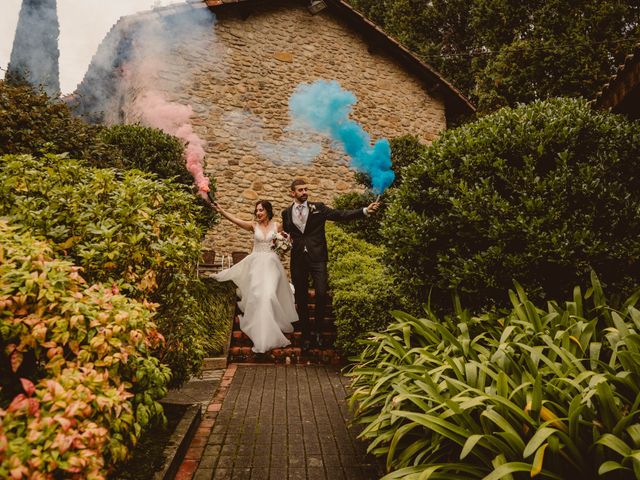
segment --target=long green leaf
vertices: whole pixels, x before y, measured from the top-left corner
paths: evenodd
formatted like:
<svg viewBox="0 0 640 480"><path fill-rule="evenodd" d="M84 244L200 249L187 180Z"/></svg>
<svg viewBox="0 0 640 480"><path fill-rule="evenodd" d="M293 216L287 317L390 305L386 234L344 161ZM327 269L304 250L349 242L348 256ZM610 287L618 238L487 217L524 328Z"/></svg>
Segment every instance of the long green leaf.
<svg viewBox="0 0 640 480"><path fill-rule="evenodd" d="M390 470L397 446L400 440L409 432L415 428L418 427L418 423L410 423L402 426L396 430L394 435L389 446L389 451L388 451L386 464L387 470Z"/></svg>
<svg viewBox="0 0 640 480"><path fill-rule="evenodd" d="M549 436L553 435L558 432L558 429L543 427L536 431L534 435L529 441L526 446L523 452L523 458L527 458L536 452L541 445L546 441Z"/></svg>
<svg viewBox="0 0 640 480"><path fill-rule="evenodd" d="M530 464L525 463L521 462L509 462L501 465L495 469L490 474L483 477L483 480L499 480L507 477L511 477L511 474L518 472L530 472L532 468Z"/></svg>
<svg viewBox="0 0 640 480"><path fill-rule="evenodd" d="M470 436L465 443L461 452L460 456L460 460L462 460L467 457L467 456L474 448L478 442L484 438L484 435L475 434Z"/></svg>
<svg viewBox="0 0 640 480"><path fill-rule="evenodd" d="M631 454L632 450L624 441L617 437L611 434L605 433L595 442L610 449L623 456L623 457Z"/></svg>
<svg viewBox="0 0 640 480"><path fill-rule="evenodd" d="M629 471L631 470L627 468L617 462L613 461L605 461L605 462L601 464L598 470L598 474L600 475L604 475L610 472L617 470L625 470Z"/></svg>
<svg viewBox="0 0 640 480"><path fill-rule="evenodd" d="M463 446L468 433L465 429L461 428L450 422L445 421L435 416L421 413L407 412L395 410L391 412L398 416L406 418L417 423L446 437L452 441L462 446Z"/></svg>

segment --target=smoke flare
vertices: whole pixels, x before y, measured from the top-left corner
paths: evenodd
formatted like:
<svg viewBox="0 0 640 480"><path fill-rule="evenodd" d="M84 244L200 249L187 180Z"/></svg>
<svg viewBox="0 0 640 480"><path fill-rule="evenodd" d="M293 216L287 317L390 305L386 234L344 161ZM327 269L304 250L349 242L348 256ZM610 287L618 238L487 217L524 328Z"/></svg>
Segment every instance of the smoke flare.
<svg viewBox="0 0 640 480"><path fill-rule="evenodd" d="M230 136L234 136L244 147L255 150L261 156L269 160L276 165L301 163L309 164L322 152L322 146L319 142L318 135L314 136L307 130L294 129L291 125L285 127L280 139L276 140L261 118L247 110L236 109L222 115L221 128L227 131Z"/></svg>
<svg viewBox="0 0 640 480"><path fill-rule="evenodd" d="M188 42L184 35L206 38L212 31L216 18L206 7L172 15L159 16L150 18L141 25L133 40L134 53L125 71L131 86L139 92L133 104L133 111L143 124L160 129L185 141L184 155L187 169L193 177L200 196L206 199L209 191L209 179L204 174L205 141L198 136L194 130L190 119L193 114L192 106L168 100L166 96L159 92L155 84L167 58L174 58L178 52L175 48L177 44L184 42L196 49L195 43Z"/></svg>
<svg viewBox="0 0 640 480"><path fill-rule="evenodd" d="M374 193L380 194L391 185L396 176L391 169L391 154L390 145L387 139L380 139L371 147L371 137L360 124L348 118L357 99L352 92L343 89L337 81L319 80L310 84L301 84L297 86L289 101L290 114L295 124L306 126L320 133L327 135L342 146L351 159L351 164L353 168L370 176Z"/></svg>
<svg viewBox="0 0 640 480"><path fill-rule="evenodd" d="M209 179L203 173L203 163L205 152L204 147L206 143L193 130L190 119L193 113L192 107L168 101L158 92L154 91L147 91L137 98L133 108L139 112L142 123L162 130L181 139L185 142L185 153L186 167L193 177L200 194L204 197L209 190Z"/></svg>

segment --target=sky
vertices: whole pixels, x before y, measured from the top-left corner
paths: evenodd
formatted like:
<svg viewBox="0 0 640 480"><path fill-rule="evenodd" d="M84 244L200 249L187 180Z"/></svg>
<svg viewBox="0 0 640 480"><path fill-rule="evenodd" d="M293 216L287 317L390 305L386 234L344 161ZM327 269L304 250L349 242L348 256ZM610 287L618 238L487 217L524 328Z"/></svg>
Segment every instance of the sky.
<svg viewBox="0 0 640 480"><path fill-rule="evenodd" d="M58 16L60 28L59 46L60 52L59 64L61 89L63 94L71 93L82 79L90 61L98 46L106 34L119 18L137 12L147 10L156 6L161 6L183 2L179 0L57 0ZM0 0L0 70L0 78L3 78L10 58L14 35L22 0Z"/></svg>

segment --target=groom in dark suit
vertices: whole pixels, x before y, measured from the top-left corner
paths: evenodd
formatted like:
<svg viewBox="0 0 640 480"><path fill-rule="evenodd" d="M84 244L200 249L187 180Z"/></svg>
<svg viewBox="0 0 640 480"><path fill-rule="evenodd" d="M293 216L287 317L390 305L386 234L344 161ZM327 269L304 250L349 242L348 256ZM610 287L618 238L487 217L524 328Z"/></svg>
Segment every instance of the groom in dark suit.
<svg viewBox="0 0 640 480"><path fill-rule="evenodd" d="M316 325L319 329L324 318L328 285L327 276L327 268L328 254L325 233L325 224L326 220L335 221L346 221L362 218L377 211L379 204L375 202L364 208L353 210L334 210L322 203L316 202L308 202L308 187L304 179L297 179L292 182L290 195L294 198L293 204L282 212L283 230L289 234L292 240L291 263L291 276L295 291L295 301L298 309L299 323L302 335L303 347L308 348L311 341L315 341L317 345L321 347L321 339L320 332L315 332L312 339L309 332L308 309L308 278L310 274L316 294L315 313Z"/></svg>

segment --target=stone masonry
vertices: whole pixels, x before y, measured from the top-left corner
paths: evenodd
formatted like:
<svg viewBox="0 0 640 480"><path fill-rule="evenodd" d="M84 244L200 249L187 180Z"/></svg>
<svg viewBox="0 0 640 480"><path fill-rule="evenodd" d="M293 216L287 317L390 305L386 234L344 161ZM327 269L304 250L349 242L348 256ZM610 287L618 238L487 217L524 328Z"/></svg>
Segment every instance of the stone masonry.
<svg viewBox="0 0 640 480"><path fill-rule="evenodd" d="M351 118L362 124L373 140L413 133L426 143L435 139L446 127L444 100L440 96L429 94L422 82L382 50L371 53L365 40L345 23L328 10L314 16L297 2L276 2L253 8L248 17L233 9L220 13L209 38L190 38L188 34L176 39L171 55L163 64L154 83L172 100L191 105L194 111L192 119L196 133L207 140L205 173L217 181L217 200L227 210L245 219L251 219L255 201L265 199L272 201L277 218L290 201L288 186L294 177L305 177L312 187L310 199L330 204L336 195L359 189L345 155L326 140L322 140L322 152L311 164L268 158L258 148L261 141L299 143L300 139L288 137L288 100L297 85L321 79L337 80L342 87L355 93L358 100ZM206 246L215 249L217 256L251 249L251 235L223 220L207 235Z"/></svg>

